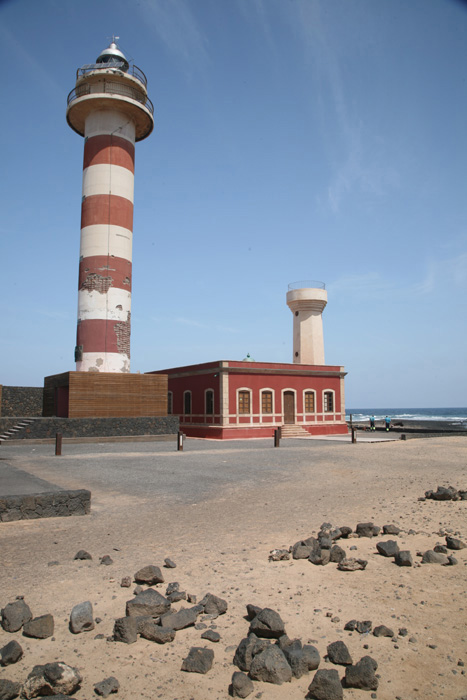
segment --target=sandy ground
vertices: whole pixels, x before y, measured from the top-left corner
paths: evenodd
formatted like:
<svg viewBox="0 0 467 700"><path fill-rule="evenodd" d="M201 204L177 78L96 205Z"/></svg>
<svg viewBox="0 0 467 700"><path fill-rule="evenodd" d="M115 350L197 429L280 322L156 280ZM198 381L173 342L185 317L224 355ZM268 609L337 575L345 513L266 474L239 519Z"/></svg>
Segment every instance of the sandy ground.
<svg viewBox="0 0 467 700"><path fill-rule="evenodd" d="M223 444L189 440L183 453L174 452L172 444L70 446L63 457L50 457L51 446L20 448L2 446L2 459L65 488L91 488L92 510L91 516L0 523L0 607L23 594L35 617L50 612L55 618L55 637L40 641L0 630L0 648L15 638L25 650L19 663L0 669L0 677L23 682L34 665L60 660L78 668L84 679L76 700L91 700L94 684L113 674L121 682L117 698L196 700L228 698L234 649L249 630L244 611L247 602L279 611L289 636L317 645L322 658L320 669L333 667L323 659L329 642L344 640L355 662L368 653L379 663L377 699L456 699L467 693L467 616L466 581L467 549L454 553L460 563L456 566L427 565L401 569L375 551L379 539L397 539L401 549L409 549L414 555L444 541L439 528L450 528L467 541L467 501L451 502L417 501L427 489L450 484L458 488L467 488L467 436L370 444L344 445L286 441L276 450L257 441ZM229 601L227 614L205 623L222 635L219 644L201 640L202 631L191 628L177 632L174 642L163 646L141 639L131 645L107 641L116 618L123 616L133 588L120 588L120 580L147 564L162 566L167 555L177 563L177 569L164 569L165 583L156 587L164 594L167 582L178 581L181 589L201 597L208 591ZM269 551L317 533L323 521L355 527L358 522L395 523L405 531L398 538L354 539L339 542L352 555L369 560L365 571L343 573L333 563L321 568L306 561L267 562ZM314 673L282 686L256 682L253 697L303 699ZM394 640L346 632L343 625L350 619L369 620L398 630L405 627L409 635ZM72 606L86 600L92 601L94 616L103 619L92 631L73 636L67 627ZM181 672L182 661L191 646L209 646L216 653L213 668L205 675ZM344 698L369 698L365 691L344 689ZM88 550L93 561L72 560L79 548ZM115 562L110 566L99 565L99 558L108 553ZM342 678L344 668L335 665Z"/></svg>

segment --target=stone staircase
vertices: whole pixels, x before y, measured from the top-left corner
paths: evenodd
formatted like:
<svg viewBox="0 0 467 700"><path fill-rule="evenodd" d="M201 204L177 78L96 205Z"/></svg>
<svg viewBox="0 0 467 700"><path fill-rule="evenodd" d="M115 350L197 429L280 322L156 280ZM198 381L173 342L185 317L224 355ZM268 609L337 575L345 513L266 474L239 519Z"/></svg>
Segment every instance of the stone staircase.
<svg viewBox="0 0 467 700"><path fill-rule="evenodd" d="M290 438L310 438L310 433L301 426L296 424L285 424L281 426L281 438L285 439Z"/></svg>
<svg viewBox="0 0 467 700"><path fill-rule="evenodd" d="M19 438L22 430L23 430L36 419L34 418L29 418L21 420L16 424L14 424L12 428L10 428L0 435L0 444L4 442L9 439L15 438Z"/></svg>

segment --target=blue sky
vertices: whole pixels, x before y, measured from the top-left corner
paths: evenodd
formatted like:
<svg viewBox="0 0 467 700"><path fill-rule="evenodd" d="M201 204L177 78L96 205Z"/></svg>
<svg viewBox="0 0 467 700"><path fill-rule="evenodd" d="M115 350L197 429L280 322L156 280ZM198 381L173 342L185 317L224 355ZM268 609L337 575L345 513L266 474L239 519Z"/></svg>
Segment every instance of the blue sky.
<svg viewBox="0 0 467 700"><path fill-rule="evenodd" d="M1 160L3 173L1 195L1 384L41 386L44 376L74 369L83 140L66 125L66 95L74 87L76 68L94 60L115 32L121 48L146 74L156 122L152 136L137 145L133 258L132 372L220 359L242 359L249 352L256 360L292 362L292 315L285 302L288 282L311 279L325 281L329 303L323 314L326 362L345 366L347 407L465 406L467 402L467 77L467 4L451 0L79 0L0 0L0 47L2 63Z"/></svg>

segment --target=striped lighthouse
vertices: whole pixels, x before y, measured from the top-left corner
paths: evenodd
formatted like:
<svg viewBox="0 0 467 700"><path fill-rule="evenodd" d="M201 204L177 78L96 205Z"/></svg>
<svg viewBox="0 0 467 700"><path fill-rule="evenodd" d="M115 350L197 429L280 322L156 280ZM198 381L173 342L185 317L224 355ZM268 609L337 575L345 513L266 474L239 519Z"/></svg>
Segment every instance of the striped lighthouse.
<svg viewBox="0 0 467 700"><path fill-rule="evenodd" d="M75 351L76 370L88 372L130 372L130 356L133 213L135 143L149 136L153 129L153 106L147 95L147 81L143 72L128 61L114 41L98 57L95 63L78 68L75 88L68 95L67 120L70 127L85 139L84 148L79 276L77 337Z"/></svg>

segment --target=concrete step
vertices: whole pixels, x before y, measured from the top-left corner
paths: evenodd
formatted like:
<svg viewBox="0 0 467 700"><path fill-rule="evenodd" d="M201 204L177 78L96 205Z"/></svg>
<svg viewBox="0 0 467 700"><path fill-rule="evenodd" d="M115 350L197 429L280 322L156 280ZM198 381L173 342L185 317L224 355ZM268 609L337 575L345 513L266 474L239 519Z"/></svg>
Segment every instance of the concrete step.
<svg viewBox="0 0 467 700"><path fill-rule="evenodd" d="M30 418L32 419L27 419L20 421L11 428L7 430L4 434L0 435L0 444L5 441L19 433L37 418Z"/></svg>
<svg viewBox="0 0 467 700"><path fill-rule="evenodd" d="M302 426L295 424L284 424L281 428L281 437L285 439L290 438L298 438L296 437L305 438L309 438L310 434Z"/></svg>

